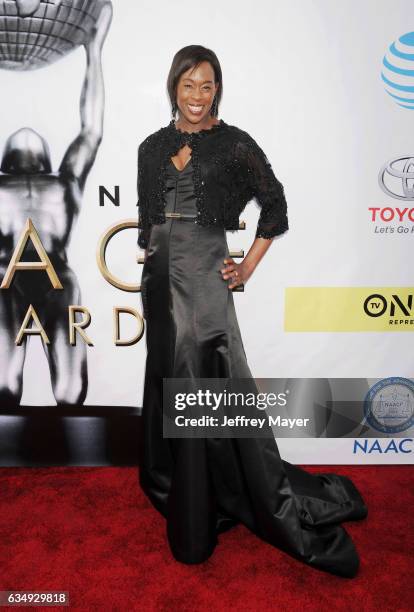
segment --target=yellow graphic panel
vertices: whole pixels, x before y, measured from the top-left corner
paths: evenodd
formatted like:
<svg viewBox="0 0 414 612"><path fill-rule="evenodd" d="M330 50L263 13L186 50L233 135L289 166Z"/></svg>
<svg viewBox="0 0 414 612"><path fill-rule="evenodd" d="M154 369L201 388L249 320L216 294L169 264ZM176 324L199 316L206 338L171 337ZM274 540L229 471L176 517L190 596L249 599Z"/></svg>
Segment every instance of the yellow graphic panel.
<svg viewBox="0 0 414 612"><path fill-rule="evenodd" d="M288 287L285 291L285 313L284 330L290 332L302 332L310 331L317 332L378 331L403 332L414 331L414 287Z"/></svg>

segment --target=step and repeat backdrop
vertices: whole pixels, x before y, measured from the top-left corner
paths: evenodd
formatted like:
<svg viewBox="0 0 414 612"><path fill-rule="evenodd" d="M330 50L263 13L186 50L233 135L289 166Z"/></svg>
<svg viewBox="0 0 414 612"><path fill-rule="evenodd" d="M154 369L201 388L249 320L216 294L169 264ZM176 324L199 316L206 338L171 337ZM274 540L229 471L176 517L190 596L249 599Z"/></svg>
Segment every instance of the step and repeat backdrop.
<svg viewBox="0 0 414 612"><path fill-rule="evenodd" d="M411 261L414 239L414 15L410 0L364 0L360 3L327 0L267 1L229 0L220 6L184 0L178 3L116 0L5 0L0 3L0 149L0 412L25 406L86 407L141 408L146 354L140 283L144 254L137 246L137 148L142 140L172 119L165 84L173 56L183 45L200 44L215 50L223 69L223 98L218 117L250 133L264 150L286 192L290 230L275 240L243 290L233 294L249 366L263 389L277 379L277 387L296 397L284 417L312 417L316 426L301 436L274 431L283 457L296 463L413 463L414 405L414 281ZM254 199L240 216L240 231L226 233L230 251L239 262L253 241L260 208Z"/></svg>

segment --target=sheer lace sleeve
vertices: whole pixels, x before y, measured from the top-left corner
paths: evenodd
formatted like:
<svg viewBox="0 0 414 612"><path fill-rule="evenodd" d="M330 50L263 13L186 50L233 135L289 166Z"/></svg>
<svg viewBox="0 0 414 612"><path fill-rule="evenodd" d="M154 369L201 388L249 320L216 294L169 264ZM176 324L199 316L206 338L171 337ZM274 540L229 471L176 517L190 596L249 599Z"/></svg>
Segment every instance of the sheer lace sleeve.
<svg viewBox="0 0 414 612"><path fill-rule="evenodd" d="M138 147L138 160L137 181L138 203L138 238L137 243L140 248L146 249L148 245L151 228L148 218L148 208L146 196L144 176L144 167L143 163L144 147L145 141Z"/></svg>
<svg viewBox="0 0 414 612"><path fill-rule="evenodd" d="M256 238L260 237L270 239L285 232L289 229L287 213L287 204L282 183L276 178L271 165L262 149L258 145L253 138L249 137L247 144L247 163L249 178L250 196L255 198L261 209L256 231Z"/></svg>

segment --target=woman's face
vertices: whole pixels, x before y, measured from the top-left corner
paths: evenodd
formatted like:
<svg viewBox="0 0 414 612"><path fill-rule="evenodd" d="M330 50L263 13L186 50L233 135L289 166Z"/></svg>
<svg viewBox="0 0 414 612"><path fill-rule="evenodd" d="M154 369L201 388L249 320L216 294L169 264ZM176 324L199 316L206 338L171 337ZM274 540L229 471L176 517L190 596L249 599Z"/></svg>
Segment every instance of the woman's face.
<svg viewBox="0 0 414 612"><path fill-rule="evenodd" d="M189 69L181 75L177 87L177 106L182 117L192 124L203 122L209 115L210 111L218 85L214 81L214 72L213 68L209 62L205 61L197 66Z"/></svg>

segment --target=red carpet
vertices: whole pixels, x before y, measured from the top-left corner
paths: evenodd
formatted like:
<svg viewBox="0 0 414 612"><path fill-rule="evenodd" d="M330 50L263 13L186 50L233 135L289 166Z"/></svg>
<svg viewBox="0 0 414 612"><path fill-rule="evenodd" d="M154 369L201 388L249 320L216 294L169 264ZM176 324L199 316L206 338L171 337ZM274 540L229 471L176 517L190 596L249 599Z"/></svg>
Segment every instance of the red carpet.
<svg viewBox="0 0 414 612"><path fill-rule="evenodd" d="M360 575L352 580L332 576L305 566L255 537L243 525L219 536L220 541L212 557L205 564L186 566L178 563L171 557L166 540L164 519L153 508L139 490L136 468L0 468L1 563L0 590L69 590L71 609L86 610L233 610L295 610L306 611L342 610L363 612L372 610L397 611L413 610L414 500L413 482L414 466L311 466L308 471L331 471L350 476L361 490L368 504L369 516L365 521L345 524L361 555Z"/></svg>

